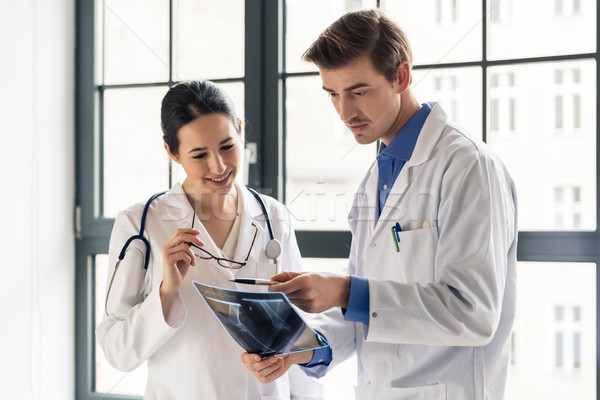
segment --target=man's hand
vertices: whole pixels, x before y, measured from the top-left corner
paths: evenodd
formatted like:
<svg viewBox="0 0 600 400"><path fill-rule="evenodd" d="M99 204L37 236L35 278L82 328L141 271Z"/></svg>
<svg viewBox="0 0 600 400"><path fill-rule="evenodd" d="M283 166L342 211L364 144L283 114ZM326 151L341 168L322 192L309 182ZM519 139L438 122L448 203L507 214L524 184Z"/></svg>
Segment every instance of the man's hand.
<svg viewBox="0 0 600 400"><path fill-rule="evenodd" d="M328 273L303 273L284 271L271 277L271 280L283 282L283 283L269 286L269 291L284 292L292 303L304 311L312 313L319 313L333 307L342 307L347 308L351 281L350 276Z"/></svg>
<svg viewBox="0 0 600 400"><path fill-rule="evenodd" d="M260 382L265 383L272 382L284 375L292 365L308 363L312 359L314 352L313 350L309 351L299 352L278 356L270 356L263 359L259 355L245 352L242 353L241 358L244 365L249 371L253 373Z"/></svg>

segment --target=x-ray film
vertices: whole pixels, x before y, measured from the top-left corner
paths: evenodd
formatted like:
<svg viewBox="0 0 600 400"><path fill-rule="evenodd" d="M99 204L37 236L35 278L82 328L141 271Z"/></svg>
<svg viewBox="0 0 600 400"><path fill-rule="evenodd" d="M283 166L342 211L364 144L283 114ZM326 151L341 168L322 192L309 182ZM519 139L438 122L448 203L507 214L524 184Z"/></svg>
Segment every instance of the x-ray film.
<svg viewBox="0 0 600 400"><path fill-rule="evenodd" d="M250 353L256 353L262 356L285 354L295 352L320 348L328 345L324 338L308 326L292 305L286 295L280 292L247 292L220 288L192 281L196 288L217 319L235 341L245 350Z"/></svg>

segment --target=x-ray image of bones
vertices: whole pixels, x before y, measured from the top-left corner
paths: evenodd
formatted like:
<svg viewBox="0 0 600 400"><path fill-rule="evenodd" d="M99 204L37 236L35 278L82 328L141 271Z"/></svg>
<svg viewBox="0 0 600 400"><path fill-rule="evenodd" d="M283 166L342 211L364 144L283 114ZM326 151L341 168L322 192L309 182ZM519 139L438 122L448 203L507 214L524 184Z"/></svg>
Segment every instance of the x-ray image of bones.
<svg viewBox="0 0 600 400"><path fill-rule="evenodd" d="M217 318L232 337L246 351L263 355L282 354L321 347L326 344L319 335L310 328L296 311L283 293L247 292L218 288L194 282L196 287Z"/></svg>

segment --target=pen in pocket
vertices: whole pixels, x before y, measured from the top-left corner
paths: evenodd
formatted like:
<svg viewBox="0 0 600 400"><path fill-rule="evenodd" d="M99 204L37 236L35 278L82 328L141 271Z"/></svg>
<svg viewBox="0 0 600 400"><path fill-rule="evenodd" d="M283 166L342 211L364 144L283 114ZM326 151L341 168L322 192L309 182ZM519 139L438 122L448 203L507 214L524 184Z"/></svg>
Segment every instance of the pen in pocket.
<svg viewBox="0 0 600 400"><path fill-rule="evenodd" d="M396 226L392 226L391 229L392 234L394 243L395 244L396 252L399 252L399 238L397 233Z"/></svg>

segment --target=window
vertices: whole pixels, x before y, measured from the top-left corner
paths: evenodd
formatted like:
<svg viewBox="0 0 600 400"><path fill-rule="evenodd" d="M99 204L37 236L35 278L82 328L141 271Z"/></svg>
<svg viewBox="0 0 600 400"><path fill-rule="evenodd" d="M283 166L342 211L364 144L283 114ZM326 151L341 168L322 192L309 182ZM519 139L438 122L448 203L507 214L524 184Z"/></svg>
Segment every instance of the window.
<svg viewBox="0 0 600 400"><path fill-rule="evenodd" d="M457 75L439 75L432 77L433 79L435 89L433 94L435 97L436 101L443 105L448 115L452 120L456 120L458 113L458 107L459 105L456 93L457 93Z"/></svg>
<svg viewBox="0 0 600 400"><path fill-rule="evenodd" d="M556 91L554 98L554 112L555 116L554 127L554 132L564 134L569 134L578 133L581 127L582 99L584 89L581 84L581 71L578 67L577 68L561 69L554 70L554 88Z"/></svg>
<svg viewBox="0 0 600 400"><path fill-rule="evenodd" d="M497 22L509 22L513 17L513 0L491 0L490 9L490 20L492 23Z"/></svg>
<svg viewBox="0 0 600 400"><path fill-rule="evenodd" d="M495 151L508 166L516 180L519 199L519 228L526 231L539 230L596 230L596 142L596 120L594 113L596 91L594 86L582 85L582 82L595 82L595 61L587 60L551 61L493 66L489 68L488 110L490 131L486 139ZM561 225L556 225L553 192L555 186L576 186L580 187L581 219L579 228L574 228L572 222L566 221ZM573 128L572 108L572 95L576 90L580 97L580 128ZM512 121L510 108L514 107L514 128L510 130ZM563 129L556 129L556 123L562 123ZM510 86L512 81L510 75L514 73L514 86ZM514 106L508 101L514 98Z"/></svg>
<svg viewBox="0 0 600 400"><path fill-rule="evenodd" d="M106 255L113 218L119 210L164 189L181 177L181 170L169 163L161 148L157 105L164 92L178 80L209 79L225 86L248 125L246 140L256 146L257 163L249 166L249 185L286 203L292 213L306 269L337 270L343 267L351 241L346 219L356 188L376 154L376 146L358 146L330 106L315 67L300 60L302 53L325 27L347 10L380 7L406 30L414 50L413 91L420 101L438 101L454 121L485 140L504 161L517 181L519 198L519 314L510 349L506 349L511 358L507 399L531 398L532 384L536 386L535 396L546 398L595 398L596 392L597 280L595 271L600 262L598 222L597 102L598 90L597 2L590 0L555 0L548 2L487 1L331 0L194 0L83 0L77 2L77 203L78 207L77 274L77 399L141 394L145 373L120 375L106 369L93 341L93 327L102 310L101 295L109 266ZM571 379L557 383L553 376L557 371L563 376L577 371L579 382ZM563 321L556 320L554 306L563 308ZM355 374L350 362L342 374Z"/></svg>
<svg viewBox="0 0 600 400"><path fill-rule="evenodd" d="M555 16L577 16L581 11L581 5L580 0L554 0L554 12Z"/></svg>
<svg viewBox="0 0 600 400"><path fill-rule="evenodd" d="M376 153L375 145L361 146L355 142L353 136L339 120L326 93L322 90L320 78L312 65L308 66L314 71L309 73L303 71L308 65L299 63L300 56L327 25L345 12L375 4L368 1L329 1L324 8L322 1L288 0L286 4L286 51L286 61L283 66L282 83L285 90L285 107L283 111L285 147L283 191L283 199L294 217L294 224L297 229L312 231L344 231L348 230L347 215L357 186ZM305 21L319 18L307 29ZM314 9L322 9L322 15L315 15Z"/></svg>
<svg viewBox="0 0 600 400"><path fill-rule="evenodd" d="M554 225L553 229L561 230L570 229L581 229L582 218L581 189L579 186L555 186L553 192Z"/></svg>
<svg viewBox="0 0 600 400"><path fill-rule="evenodd" d="M570 306L560 305L554 307L554 360L553 365L556 370L567 373L572 373L581 369L582 351L581 306Z"/></svg>
<svg viewBox="0 0 600 400"><path fill-rule="evenodd" d="M597 323L596 292L597 263L527 262L519 261L517 271L517 311L513 328L511 347L506 349L509 358L508 379L504 398L517 400L534 398L555 399L573 398L582 399L596 399L596 369L594 365L597 351L596 342L596 327Z"/></svg>
<svg viewBox="0 0 600 400"><path fill-rule="evenodd" d="M506 72L504 73L494 73L490 75L490 128L491 134L508 134L513 133L517 130L516 115L516 110L518 109L516 92L515 88L516 84L515 79L516 74L513 72Z"/></svg>
<svg viewBox="0 0 600 400"><path fill-rule="evenodd" d="M121 373L110 367L95 344L93 330L104 314L104 294L107 275L115 267L108 264L107 250L113 219L119 211L169 187L181 177L181 170L170 162L163 148L160 126L160 102L169 87L178 81L196 79L210 79L223 86L231 96L241 117L245 117L246 62L245 22L247 17L244 0L229 0L225 3L205 0L150 1L90 0L78 2L78 41L86 44L79 48L78 112L77 139L80 158L78 168L78 227L77 258L78 300L77 398L114 398L123 395L143 395L146 377L144 366L131 373Z"/></svg>
<svg viewBox="0 0 600 400"><path fill-rule="evenodd" d="M457 0L444 1L442 0L435 0L435 6L434 4L435 12L435 23L438 25L444 25L456 23L457 19Z"/></svg>

